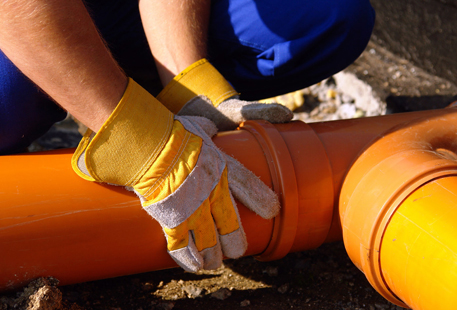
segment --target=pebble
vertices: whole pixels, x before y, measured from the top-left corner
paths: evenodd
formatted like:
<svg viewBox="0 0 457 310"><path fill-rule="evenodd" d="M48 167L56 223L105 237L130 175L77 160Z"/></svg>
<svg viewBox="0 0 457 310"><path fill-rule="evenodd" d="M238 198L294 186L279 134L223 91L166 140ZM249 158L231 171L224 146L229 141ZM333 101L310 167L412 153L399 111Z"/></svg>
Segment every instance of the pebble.
<svg viewBox="0 0 457 310"><path fill-rule="evenodd" d="M248 300L245 300L241 301L240 305L241 307L245 307L250 305L250 301Z"/></svg>
<svg viewBox="0 0 457 310"><path fill-rule="evenodd" d="M285 294L289 289L289 283L288 285L287 283L282 285L278 288L278 292L282 294Z"/></svg>
<svg viewBox="0 0 457 310"><path fill-rule="evenodd" d="M366 116L373 116L385 114L385 105L374 93L371 86L360 80L352 73L348 73L343 71L328 79L300 91L300 95L304 98L304 103L300 98L298 103L294 101L294 96L297 92L274 98L267 102L276 101L285 105L290 108L294 106L294 120L300 120L309 123L354 118L358 118ZM394 74L396 68L392 68Z"/></svg>
<svg viewBox="0 0 457 310"><path fill-rule="evenodd" d="M343 119L345 119L354 118L354 117L356 113L356 108L354 104L350 103L344 103L339 107L337 112L339 116Z"/></svg>
<svg viewBox="0 0 457 310"><path fill-rule="evenodd" d="M193 285L187 285L182 287L183 291L186 293L189 298L195 298L200 296L202 292L203 289L195 286Z"/></svg>
<svg viewBox="0 0 457 310"><path fill-rule="evenodd" d="M273 277L278 276L278 268L273 266L269 266L262 272L265 273L269 276Z"/></svg>
<svg viewBox="0 0 457 310"><path fill-rule="evenodd" d="M224 300L231 296L231 292L227 289L223 288L218 290L217 291L212 293L210 296L213 298L219 299L220 300Z"/></svg>
<svg viewBox="0 0 457 310"><path fill-rule="evenodd" d="M144 291L148 291L152 290L154 286L152 286L154 285L148 282L147 282L143 284L142 285L142 290Z"/></svg>

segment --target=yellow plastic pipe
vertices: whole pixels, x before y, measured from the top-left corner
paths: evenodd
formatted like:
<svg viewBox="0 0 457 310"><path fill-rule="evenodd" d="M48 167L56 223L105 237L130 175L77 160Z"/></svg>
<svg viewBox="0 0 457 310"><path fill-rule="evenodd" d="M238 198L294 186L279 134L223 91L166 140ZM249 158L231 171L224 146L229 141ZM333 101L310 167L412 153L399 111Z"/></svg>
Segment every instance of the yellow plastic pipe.
<svg viewBox="0 0 457 310"><path fill-rule="evenodd" d="M456 308L457 302L456 294L457 290L457 222L457 176L448 176L431 181L413 192L400 206L392 217L383 237L380 254L380 262L382 269L382 277L390 289L406 304L415 309L429 309L444 310Z"/></svg>
<svg viewBox="0 0 457 310"><path fill-rule="evenodd" d="M263 220L239 204L241 219L247 235L249 246L246 255L255 255L261 260L278 259L290 252L315 248L325 242L344 239L350 258L361 269L378 292L394 303L419 309L440 309L443 300L449 299L449 305L457 302L444 286L436 285L436 290L444 289L439 301L431 290L418 290L416 281L408 275L422 272L425 281L444 272L445 269L415 270L415 265L410 264L411 256L397 254L405 249L396 247L407 244L407 250L414 245L415 237L410 237L402 243L391 242L390 237L400 233L405 224L394 225L404 214L415 223L419 211L407 207L409 199L418 191L426 188L436 180L446 180L457 175L457 109L446 109L349 120L308 124L297 122L275 125L264 122L247 122L237 131L220 133L214 140L221 149L238 159L278 193L282 207L280 215L273 220ZM142 210L136 197L122 188L91 183L76 177L69 164L72 150L0 156L0 290L16 288L39 276L53 276L59 279L62 285L173 267L175 263L168 257L161 227ZM448 209L437 197L425 203L424 208L436 208L438 213ZM457 218L448 213L440 215L447 224L435 224L441 227L457 225ZM425 253L436 253L437 243L421 242ZM411 270L405 277L397 272L402 264ZM449 236L441 240L444 248L453 248ZM414 299L418 291L422 300L431 300L423 304ZM399 264L391 258L396 255L403 258ZM457 278L450 275L448 283L457 282ZM457 193L457 188L447 187L450 193ZM449 266L457 263L451 256ZM407 228L408 233L415 231Z"/></svg>

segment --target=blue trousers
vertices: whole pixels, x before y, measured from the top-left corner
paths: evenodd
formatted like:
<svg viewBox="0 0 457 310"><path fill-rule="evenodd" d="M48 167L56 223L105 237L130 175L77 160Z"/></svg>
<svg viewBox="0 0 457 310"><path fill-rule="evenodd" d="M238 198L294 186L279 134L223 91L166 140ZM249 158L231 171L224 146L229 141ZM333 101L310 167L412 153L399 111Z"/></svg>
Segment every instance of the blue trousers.
<svg viewBox="0 0 457 310"><path fill-rule="evenodd" d="M208 59L246 100L266 98L303 88L316 83L347 67L360 55L368 42L374 23L374 12L368 0L213 0L208 38ZM43 134L56 122L63 119L67 114L42 92L15 67L0 51L0 154L21 152L34 140ZM86 6L115 58L125 72L153 94L158 94L162 87L144 33L139 15L137 0L86 0Z"/></svg>

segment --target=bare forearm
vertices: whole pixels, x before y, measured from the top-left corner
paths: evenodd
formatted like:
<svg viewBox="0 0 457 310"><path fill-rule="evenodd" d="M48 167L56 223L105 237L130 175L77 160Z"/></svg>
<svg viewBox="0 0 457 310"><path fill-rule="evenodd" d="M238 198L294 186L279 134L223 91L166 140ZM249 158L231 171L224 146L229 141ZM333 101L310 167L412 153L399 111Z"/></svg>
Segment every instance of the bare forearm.
<svg viewBox="0 0 457 310"><path fill-rule="evenodd" d="M140 11L147 38L153 55L155 59L161 80L163 85L166 85L172 78L194 62L202 58L206 57L206 47L207 33L210 10L210 0L140 0Z"/></svg>
<svg viewBox="0 0 457 310"><path fill-rule="evenodd" d="M98 130L103 122L110 114L121 97L127 83L127 79L117 65L104 45L94 25L81 0L15 0L0 2L0 48L17 67L59 104L91 129Z"/></svg>

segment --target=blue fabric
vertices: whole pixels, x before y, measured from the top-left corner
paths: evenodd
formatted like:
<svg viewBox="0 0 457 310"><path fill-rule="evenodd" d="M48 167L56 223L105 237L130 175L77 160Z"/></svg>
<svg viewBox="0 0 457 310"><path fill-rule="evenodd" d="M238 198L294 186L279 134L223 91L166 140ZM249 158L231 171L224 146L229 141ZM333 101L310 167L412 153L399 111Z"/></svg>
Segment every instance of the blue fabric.
<svg viewBox="0 0 457 310"><path fill-rule="evenodd" d="M368 0L213 0L213 8L209 34L210 50L209 58L222 74L229 80L245 99L257 99L269 97L303 88L316 83L345 68L359 56L368 42L374 25L375 13Z"/></svg>
<svg viewBox="0 0 457 310"><path fill-rule="evenodd" d="M44 94L16 68L4 54L0 50L0 154L18 153L24 151L29 144L42 135L56 122L65 118L67 113L53 102Z"/></svg>
<svg viewBox="0 0 457 310"><path fill-rule="evenodd" d="M306 87L316 83L345 68L359 56L368 42L374 23L374 12L368 0L212 0L212 4L208 43L208 58L241 95L243 99L251 100L270 97ZM7 60L4 55L0 53L0 154L20 151L49 128L55 122L63 118L66 114L43 94ZM85 4L112 53L125 72L153 94L158 94L162 87L142 27L137 0L86 0Z"/></svg>

